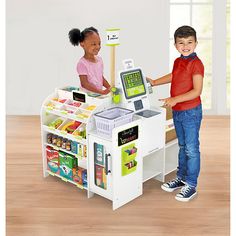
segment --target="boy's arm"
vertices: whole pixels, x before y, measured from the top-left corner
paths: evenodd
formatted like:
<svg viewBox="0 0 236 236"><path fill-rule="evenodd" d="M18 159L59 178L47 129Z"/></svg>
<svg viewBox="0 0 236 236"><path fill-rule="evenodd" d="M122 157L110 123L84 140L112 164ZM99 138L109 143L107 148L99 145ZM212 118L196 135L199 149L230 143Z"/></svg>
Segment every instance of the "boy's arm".
<svg viewBox="0 0 236 236"><path fill-rule="evenodd" d="M82 87L92 92L93 92L101 94L107 94L111 91L107 91L107 88L106 90L102 90L98 89L92 85L92 84L88 82L87 77L86 75L79 75Z"/></svg>
<svg viewBox="0 0 236 236"><path fill-rule="evenodd" d="M197 75L193 75L193 89L188 92L184 94L179 95L175 97L171 97L164 99L159 99L160 101L164 101L164 105L167 106L173 107L174 106L178 103L191 100L195 98L196 98L201 95L203 84L203 76L199 74L195 74Z"/></svg>
<svg viewBox="0 0 236 236"><path fill-rule="evenodd" d="M160 79L152 80L152 79L147 77L147 79L151 84L152 86L156 86L169 83L172 81L172 73L170 73L166 75L159 78Z"/></svg>

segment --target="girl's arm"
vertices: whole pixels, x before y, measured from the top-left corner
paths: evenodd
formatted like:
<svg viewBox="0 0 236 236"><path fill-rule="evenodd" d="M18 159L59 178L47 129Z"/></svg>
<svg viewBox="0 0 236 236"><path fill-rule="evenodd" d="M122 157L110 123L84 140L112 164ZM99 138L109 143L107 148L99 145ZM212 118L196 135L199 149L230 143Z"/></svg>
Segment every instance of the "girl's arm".
<svg viewBox="0 0 236 236"><path fill-rule="evenodd" d="M193 75L193 89L186 93L179 95L175 97L171 97L164 99L159 99L160 101L164 101L164 105L167 106L173 107L174 106L178 103L188 101L196 98L201 95L203 84L203 76L199 74L195 74L197 75Z"/></svg>
<svg viewBox="0 0 236 236"><path fill-rule="evenodd" d="M107 80L103 77L103 86L108 89L112 88L111 87Z"/></svg>
<svg viewBox="0 0 236 236"><path fill-rule="evenodd" d="M79 75L82 87L92 92L93 92L101 94L107 94L111 91L108 92L106 88L106 90L102 90L98 89L92 85L92 84L88 82L87 77L86 75Z"/></svg>
<svg viewBox="0 0 236 236"><path fill-rule="evenodd" d="M147 77L147 79L151 84L152 86L156 86L169 83L172 81L172 73L170 73L166 75L159 78L160 79L152 80L152 79Z"/></svg>

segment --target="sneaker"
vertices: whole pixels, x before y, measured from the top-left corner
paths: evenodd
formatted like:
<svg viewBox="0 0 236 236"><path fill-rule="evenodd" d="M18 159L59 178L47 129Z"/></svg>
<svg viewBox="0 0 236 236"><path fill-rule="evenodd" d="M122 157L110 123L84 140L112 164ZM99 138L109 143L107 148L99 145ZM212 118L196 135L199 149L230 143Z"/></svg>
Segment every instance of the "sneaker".
<svg viewBox="0 0 236 236"><path fill-rule="evenodd" d="M186 185L181 189L180 193L178 193L175 197L175 199L179 201L186 202L192 199L197 195L197 191L196 191L195 187L192 187L188 185Z"/></svg>
<svg viewBox="0 0 236 236"><path fill-rule="evenodd" d="M177 177L177 178L174 179L168 182L161 185L161 187L164 191L171 192L172 192L177 189L182 188L185 184L186 183L182 182L182 180Z"/></svg>

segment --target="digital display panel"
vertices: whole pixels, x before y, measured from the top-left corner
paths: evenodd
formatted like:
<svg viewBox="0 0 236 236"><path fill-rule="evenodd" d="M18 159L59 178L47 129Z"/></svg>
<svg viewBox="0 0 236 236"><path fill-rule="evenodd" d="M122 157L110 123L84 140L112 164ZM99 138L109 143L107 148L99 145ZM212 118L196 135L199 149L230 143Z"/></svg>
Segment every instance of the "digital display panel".
<svg viewBox="0 0 236 236"><path fill-rule="evenodd" d="M121 72L121 78L125 94L126 98L128 99L140 96L146 94L146 91L144 83L142 74L140 69L136 69L136 70Z"/></svg>

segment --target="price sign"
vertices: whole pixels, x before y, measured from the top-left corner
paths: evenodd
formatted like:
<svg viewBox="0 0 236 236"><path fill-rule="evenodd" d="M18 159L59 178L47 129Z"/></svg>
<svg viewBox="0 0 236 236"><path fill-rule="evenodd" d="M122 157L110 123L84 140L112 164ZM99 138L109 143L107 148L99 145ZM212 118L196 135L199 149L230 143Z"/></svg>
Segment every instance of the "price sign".
<svg viewBox="0 0 236 236"><path fill-rule="evenodd" d="M134 127L124 130L118 133L118 146L121 146L137 139L138 139L138 126L134 126Z"/></svg>
<svg viewBox="0 0 236 236"><path fill-rule="evenodd" d="M107 41L106 45L109 46L115 46L120 44L119 41L119 33L120 29L108 29L106 30L107 34Z"/></svg>

